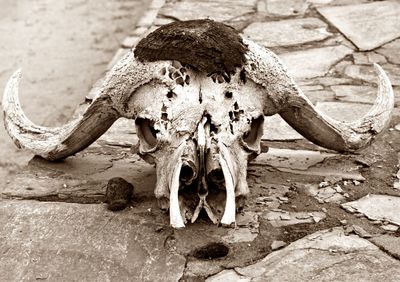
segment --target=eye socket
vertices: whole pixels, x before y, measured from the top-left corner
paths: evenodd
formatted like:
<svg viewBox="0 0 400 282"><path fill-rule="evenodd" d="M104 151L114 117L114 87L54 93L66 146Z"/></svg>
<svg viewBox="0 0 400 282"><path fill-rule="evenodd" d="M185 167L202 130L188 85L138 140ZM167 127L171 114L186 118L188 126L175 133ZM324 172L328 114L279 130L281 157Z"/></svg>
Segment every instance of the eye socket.
<svg viewBox="0 0 400 282"><path fill-rule="evenodd" d="M260 141L262 137L263 133L263 130L264 116L260 116L252 119L251 123L250 130L248 131L244 134L242 139L244 147L249 150L258 152L260 149Z"/></svg>
<svg viewBox="0 0 400 282"><path fill-rule="evenodd" d="M136 123L138 137L140 138L141 144L141 149L145 152L147 152L154 151L157 146L158 142L157 138L157 134L159 131L154 128L154 121L144 118L137 118L135 121L135 125Z"/></svg>

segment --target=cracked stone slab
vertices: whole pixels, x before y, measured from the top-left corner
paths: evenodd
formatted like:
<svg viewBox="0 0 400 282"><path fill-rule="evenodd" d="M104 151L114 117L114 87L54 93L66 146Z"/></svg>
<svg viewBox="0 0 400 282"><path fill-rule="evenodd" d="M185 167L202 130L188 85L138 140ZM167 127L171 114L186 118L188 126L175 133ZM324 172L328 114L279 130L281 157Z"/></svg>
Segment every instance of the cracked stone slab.
<svg viewBox="0 0 400 282"><path fill-rule="evenodd" d="M336 156L336 154L326 153L318 151L302 150L281 149L277 148L270 148L268 152L264 154L259 155L256 159L256 164L262 164L271 166L279 168L287 168L297 170L306 170L315 165L323 161L327 158Z"/></svg>
<svg viewBox="0 0 400 282"><path fill-rule="evenodd" d="M353 103L339 102L318 102L316 105L317 108L330 117L340 121L354 121L360 118L367 113L370 109L372 105L364 104Z"/></svg>
<svg viewBox="0 0 400 282"><path fill-rule="evenodd" d="M179 19L180 21L207 18L217 21L225 22L250 13L254 12L255 7L257 0L244 1L238 0L227 0L205 1L185 0L183 1L172 1L163 6L160 10L159 15L172 18Z"/></svg>
<svg viewBox="0 0 400 282"><path fill-rule="evenodd" d="M372 220L388 221L389 222L400 226L400 197L384 195L378 195L372 194L364 197L358 200L350 202L345 203L341 205L343 208L352 213L356 212L364 214L368 218Z"/></svg>
<svg viewBox="0 0 400 282"><path fill-rule="evenodd" d="M0 201L0 223L2 227L0 231L0 248L2 252L0 259L0 281L10 281L46 279L52 281L74 280L79 281L177 281L182 276L185 265L185 258L164 248L164 244L167 234L155 236L155 231L158 226L167 224L167 222L159 222L154 218L147 220L139 213L128 211L116 213L109 212L103 205L60 203L25 201Z"/></svg>
<svg viewBox="0 0 400 282"><path fill-rule="evenodd" d="M344 69L344 74L355 79L359 79L371 83L377 83L377 76L372 65L349 65ZM395 86L400 86L400 66L390 64L386 64L381 66L388 75L392 85Z"/></svg>
<svg viewBox="0 0 400 282"><path fill-rule="evenodd" d="M308 193L316 199L321 203L340 203L344 201L345 199L344 195L341 193L344 192L339 190L336 185L331 185L324 187L320 187L316 184L306 184L306 188L308 189Z"/></svg>
<svg viewBox="0 0 400 282"><path fill-rule="evenodd" d="M303 15L307 10L309 5L308 1L302 0L288 0L284 1L278 0L265 0L265 11L269 14L275 15L278 16L288 16Z"/></svg>
<svg viewBox="0 0 400 282"><path fill-rule="evenodd" d="M317 48L281 54L280 57L288 68L289 74L296 79L301 79L318 77L326 75L332 66L341 60L346 56L352 53L352 49L342 45L336 45L338 46L333 46Z"/></svg>
<svg viewBox="0 0 400 282"><path fill-rule="evenodd" d="M272 226L277 227L287 226L292 225L308 223L317 223L322 220L326 218L326 214L323 212L289 212L278 209L273 210L275 211L270 211L265 213L262 217L270 222Z"/></svg>
<svg viewBox="0 0 400 282"><path fill-rule="evenodd" d="M396 39L396 40L384 45L380 48L376 50L376 52L386 57L389 62L395 64L400 64L400 55L399 57L400 51L400 39Z"/></svg>
<svg viewBox="0 0 400 282"><path fill-rule="evenodd" d="M400 237L391 236L391 235L384 234L384 235L379 236L371 238L370 241L389 254L398 259L400 259Z"/></svg>
<svg viewBox="0 0 400 282"><path fill-rule="evenodd" d="M267 47L286 46L297 45L315 41L321 41L332 35L326 30L327 24L316 18L303 18L301 19L295 19L265 22L255 22L246 27L243 32L244 36L249 38Z"/></svg>
<svg viewBox="0 0 400 282"><path fill-rule="evenodd" d="M335 85L330 87L335 94L335 99L336 99L342 102L364 103L373 104L376 98L377 93L377 89L373 87L369 86L347 85Z"/></svg>
<svg viewBox="0 0 400 282"><path fill-rule="evenodd" d="M355 235L345 236L342 228L335 228L331 230L320 231L294 242L288 246L280 250L273 252L260 261L252 265L245 267L237 267L233 270L227 270L210 277L208 281L232 281L228 278L239 279L243 281L312 281L399 281L400 277L400 262L386 254L370 242Z"/></svg>
<svg viewBox="0 0 400 282"><path fill-rule="evenodd" d="M42 159L36 158L30 161L28 166L6 176L7 183L0 188L0 196L8 198L33 199L41 200L64 201L84 203L96 203L104 201L105 191L105 187L109 179L115 177L122 177L135 186L135 194L149 193L153 190L156 180L155 169L141 160L139 156L130 154L129 149L112 149L99 147L87 149L83 154L81 153L67 159L62 162L49 162Z"/></svg>
<svg viewBox="0 0 400 282"><path fill-rule="evenodd" d="M354 62L354 63L358 65L361 64L368 64L377 63L381 64L383 63L387 63L387 62L386 58L382 55L375 52L358 52L353 54Z"/></svg>
<svg viewBox="0 0 400 282"><path fill-rule="evenodd" d="M248 228L236 228L228 231L228 234L222 237L222 240L228 243L233 243L248 242L252 242L258 235L258 233L252 231Z"/></svg>
<svg viewBox="0 0 400 282"><path fill-rule="evenodd" d="M399 19L400 9L400 3L396 1L381 1L372 3L351 5L331 7L325 7L317 8L318 12L320 13L337 28L361 50L372 50L400 36L400 23Z"/></svg>
<svg viewBox="0 0 400 282"><path fill-rule="evenodd" d="M235 270L231 269L227 270L224 270L217 274L210 277L205 280L207 282L224 282L228 281L249 282L251 281L251 279L238 274Z"/></svg>

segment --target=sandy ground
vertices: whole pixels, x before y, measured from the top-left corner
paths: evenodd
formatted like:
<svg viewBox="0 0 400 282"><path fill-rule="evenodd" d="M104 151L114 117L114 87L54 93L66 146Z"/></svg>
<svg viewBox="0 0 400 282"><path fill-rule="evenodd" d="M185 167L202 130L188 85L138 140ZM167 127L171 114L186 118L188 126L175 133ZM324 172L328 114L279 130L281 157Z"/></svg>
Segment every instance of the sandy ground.
<svg viewBox="0 0 400 282"><path fill-rule="evenodd" d="M8 79L16 69L22 68L23 76L20 87L20 97L23 109L29 118L36 123L47 126L57 126L67 121L78 104L82 102L93 84L102 74L124 37L134 30L135 24L146 9L149 1L143 0L126 1L122 0L111 1L103 0L42 0L34 1L22 0L18 1L0 0L0 88L4 89ZM14 161L21 158L25 161L31 154L19 153L5 132L4 127L0 125L0 151L2 156L0 165L9 163L11 155Z"/></svg>

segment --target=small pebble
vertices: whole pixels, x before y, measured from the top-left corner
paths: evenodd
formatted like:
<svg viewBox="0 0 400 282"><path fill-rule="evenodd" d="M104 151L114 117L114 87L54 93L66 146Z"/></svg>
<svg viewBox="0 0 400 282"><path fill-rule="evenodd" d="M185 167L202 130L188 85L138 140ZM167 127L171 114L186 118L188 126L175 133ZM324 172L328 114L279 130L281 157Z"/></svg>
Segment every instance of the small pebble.
<svg viewBox="0 0 400 282"><path fill-rule="evenodd" d="M279 249L285 246L286 246L286 242L282 241L278 241L274 240L271 245L272 252L273 251L274 251Z"/></svg>
<svg viewBox="0 0 400 282"><path fill-rule="evenodd" d="M394 232L395 232L400 228L397 226L392 224L388 224L386 225L382 225L381 228L387 231Z"/></svg>
<svg viewBox="0 0 400 282"><path fill-rule="evenodd" d="M125 209L128 205L131 200L133 193L133 189L134 189L133 185L128 182L122 178L116 177L109 180L107 185L106 196L106 201L108 204L108 209L112 211L117 211Z"/></svg>

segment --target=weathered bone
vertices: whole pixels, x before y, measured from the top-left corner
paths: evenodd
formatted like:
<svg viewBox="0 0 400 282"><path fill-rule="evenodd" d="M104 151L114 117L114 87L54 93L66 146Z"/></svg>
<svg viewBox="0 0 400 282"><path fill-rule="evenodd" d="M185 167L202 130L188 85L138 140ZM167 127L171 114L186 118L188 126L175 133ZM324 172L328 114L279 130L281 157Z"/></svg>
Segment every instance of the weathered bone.
<svg viewBox="0 0 400 282"><path fill-rule="evenodd" d="M214 223L218 221L215 211L215 202L223 203L222 194L212 194L207 203L208 189L207 179L217 183L216 175L223 175L226 190L225 209L220 223L229 225L235 221L235 195L241 202L248 193L246 178L246 160L260 153L260 141L262 133L262 114L269 116L278 113L296 130L306 138L318 145L339 151L354 151L368 145L388 126L394 105L394 99L390 81L380 66L374 65L378 75L378 96L370 111L358 121L348 123L336 121L319 112L301 91L289 75L277 56L270 51L240 36L233 28L208 20L171 23L155 31L140 42L134 51L123 57L108 74L83 116L59 128L48 128L35 125L24 114L18 102L18 85L21 73L17 71L8 82L3 99L4 120L7 131L18 147L25 148L49 160L62 159L87 147L98 138L120 117L137 119L139 143L138 151L147 161L156 163L157 179L155 194L165 208L169 207L171 225L176 228L184 227L187 219L195 220L203 207ZM180 184L199 183L197 195L200 200L192 215L179 192ZM192 140L197 135L198 149ZM210 135L210 125L214 127Z"/></svg>
<svg viewBox="0 0 400 282"><path fill-rule="evenodd" d="M21 76L21 71L17 70L9 80L5 89L2 103L3 105L5 128L16 145L20 148L25 148L42 157L49 160L55 160L62 159L82 150L99 138L120 116L126 116L124 105L136 88L149 81L155 76L152 72L160 68L165 64L159 63L143 64L137 61L132 53L127 53L114 67L107 75L102 86L98 91L96 97L86 110L83 115L61 127L53 128L49 128L37 126L26 117L20 106L18 96L18 87Z"/></svg>
<svg viewBox="0 0 400 282"><path fill-rule="evenodd" d="M362 148L369 144L388 126L394 105L394 98L391 84L387 76L380 66L375 63L375 69L378 74L378 95L373 106L367 114L358 120L353 122L341 122L333 119L319 112L302 92L295 83L293 79L289 77L286 69L280 61L278 57L270 51L248 40L243 41L248 45L249 51L246 55L247 60L244 67L249 78L261 85L266 89L265 96L264 114L271 115L277 112L297 131L312 142L323 147L341 152L346 151L352 152Z"/></svg>
<svg viewBox="0 0 400 282"><path fill-rule="evenodd" d="M235 202L235 186L237 178L229 152L226 147L222 142L219 142L220 153L219 156L220 164L224 175L226 191L226 201L225 210L221 222L222 224L229 225L235 222L236 209Z"/></svg>
<svg viewBox="0 0 400 282"><path fill-rule="evenodd" d="M182 161L181 179L186 185L190 185L198 176L199 172L199 163L196 145L195 144L193 140L189 140L186 142L186 146L181 157Z"/></svg>
<svg viewBox="0 0 400 282"><path fill-rule="evenodd" d="M179 159L178 163L173 172L170 185L170 206L169 210L170 220L170 225L175 228L180 228L185 227L184 220L181 214L180 207L179 199L178 196L180 183L179 178L180 180L180 174L182 166L182 161L180 160Z"/></svg>
<svg viewBox="0 0 400 282"><path fill-rule="evenodd" d="M223 175L222 169L220 165L219 158L219 152L218 147L215 141L212 141L208 152L206 156L206 171L207 179L218 185L219 188L224 188L223 184L222 186L217 184L222 184L224 180Z"/></svg>

